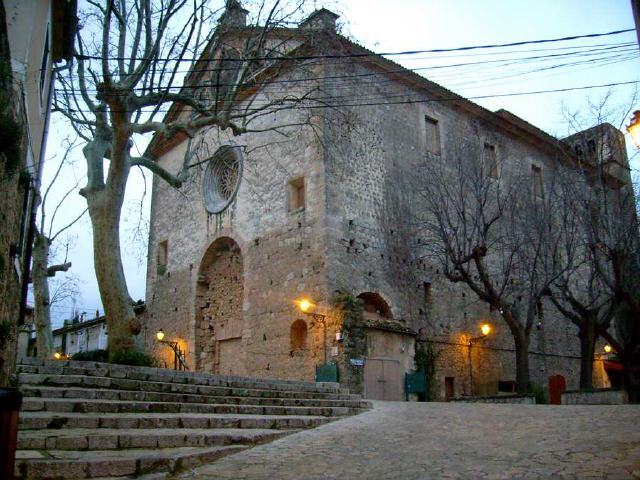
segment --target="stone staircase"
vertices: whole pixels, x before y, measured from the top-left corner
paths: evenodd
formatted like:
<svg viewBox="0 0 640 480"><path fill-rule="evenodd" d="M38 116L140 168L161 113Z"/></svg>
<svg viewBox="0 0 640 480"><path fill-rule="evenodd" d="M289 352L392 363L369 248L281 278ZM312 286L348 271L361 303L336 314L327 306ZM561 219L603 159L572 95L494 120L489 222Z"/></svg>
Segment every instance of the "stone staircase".
<svg viewBox="0 0 640 480"><path fill-rule="evenodd" d="M262 443L268 442L302 429L313 428L341 417L358 413L370 407L369 403L334 384L320 384L290 381L265 380L89 362L25 359L18 368L20 385L24 396L20 419L16 460L16 477L27 479L134 478L159 479Z"/></svg>

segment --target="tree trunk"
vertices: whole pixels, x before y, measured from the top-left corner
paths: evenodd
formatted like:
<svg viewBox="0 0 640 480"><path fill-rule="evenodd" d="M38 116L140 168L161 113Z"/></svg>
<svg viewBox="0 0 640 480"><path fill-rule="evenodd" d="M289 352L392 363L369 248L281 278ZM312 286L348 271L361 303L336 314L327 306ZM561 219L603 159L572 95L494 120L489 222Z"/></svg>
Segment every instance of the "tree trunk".
<svg viewBox="0 0 640 480"><path fill-rule="evenodd" d="M86 192L93 232L94 256L94 265L101 298L105 311L109 340L109 356L111 360L117 354L134 348L134 340L132 335L139 333L140 327L135 316L131 300L127 288L121 257L119 232L121 208L124 194L124 188L121 195L115 195L107 189Z"/></svg>
<svg viewBox="0 0 640 480"><path fill-rule="evenodd" d="M592 317L588 317L580 327L579 333L581 353L580 376L580 389L589 389L593 388L593 363L595 351L595 345L597 337L596 330L596 319Z"/></svg>
<svg viewBox="0 0 640 480"><path fill-rule="evenodd" d="M50 243L48 239L38 231L35 236L35 240L32 253L33 257L33 262L32 273L34 297L35 302L34 309L34 315L36 331L36 336L37 356L40 358L50 358L53 353L53 342L50 317L50 295L48 281L48 263Z"/></svg>
<svg viewBox="0 0 640 480"><path fill-rule="evenodd" d="M523 331L513 335L515 345L516 367L516 389L519 394L526 394L529 390L530 375L529 372L529 359L528 355L529 343L529 337Z"/></svg>

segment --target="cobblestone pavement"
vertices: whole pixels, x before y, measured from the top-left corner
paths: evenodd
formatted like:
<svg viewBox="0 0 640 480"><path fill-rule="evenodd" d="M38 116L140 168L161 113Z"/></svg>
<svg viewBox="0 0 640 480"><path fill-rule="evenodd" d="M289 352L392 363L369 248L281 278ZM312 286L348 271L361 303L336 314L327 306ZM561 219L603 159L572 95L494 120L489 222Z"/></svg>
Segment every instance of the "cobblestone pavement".
<svg viewBox="0 0 640 480"><path fill-rule="evenodd" d="M493 404L374 402L374 409L363 414L334 422L309 431L300 432L268 444L235 454L183 474L180 479L296 480L309 479L425 479L480 478L503 479L519 478L534 479L558 478L577 479L640 479L640 406L549 406Z"/></svg>

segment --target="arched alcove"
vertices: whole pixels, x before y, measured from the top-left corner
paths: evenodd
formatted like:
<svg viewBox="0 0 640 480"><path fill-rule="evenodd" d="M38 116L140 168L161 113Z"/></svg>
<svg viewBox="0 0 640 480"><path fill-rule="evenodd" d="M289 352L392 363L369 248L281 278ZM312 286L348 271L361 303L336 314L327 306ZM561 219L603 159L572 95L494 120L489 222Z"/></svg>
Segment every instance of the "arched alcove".
<svg viewBox="0 0 640 480"><path fill-rule="evenodd" d="M290 333L290 344L292 352L300 351L306 348L307 344L307 340L308 330L307 325L305 321L301 319L297 319L291 324Z"/></svg>
<svg viewBox="0 0 640 480"><path fill-rule="evenodd" d="M392 319L393 317L390 307L387 303L378 293L370 292L364 292L356 297L363 301L363 307L365 315L369 316L374 315L378 316L384 319Z"/></svg>
<svg viewBox="0 0 640 480"><path fill-rule="evenodd" d="M244 286L243 271L243 257L239 246L231 237L221 237L213 242L207 250L200 265L196 293L196 333L195 338L197 367L199 371L232 375L244 374L244 363L242 359L243 301Z"/></svg>

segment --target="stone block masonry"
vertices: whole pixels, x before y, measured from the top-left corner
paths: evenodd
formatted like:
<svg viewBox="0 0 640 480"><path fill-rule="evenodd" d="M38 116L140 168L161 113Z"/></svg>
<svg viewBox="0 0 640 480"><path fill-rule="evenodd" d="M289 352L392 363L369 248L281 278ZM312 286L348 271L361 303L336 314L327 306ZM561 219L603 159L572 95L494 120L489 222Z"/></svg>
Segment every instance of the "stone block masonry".
<svg viewBox="0 0 640 480"><path fill-rule="evenodd" d="M440 160L466 142L489 145L499 167L507 171L541 169L544 180L555 164L557 141L513 116L489 112L461 98L444 103L438 100L453 94L408 72L397 76L398 67L374 56L365 62L337 60L313 65L311 69L281 73L288 94L301 95L309 82L334 98L403 98L409 94L423 101L330 109L311 115L312 130L305 110L285 110L259 118L254 126L268 129L279 122L301 125L287 130L286 142L276 131L233 137L228 131L202 130L192 143L206 145L211 159L220 146L239 148L243 153L243 167L239 187L224 212L211 214L203 206L202 184L205 166L195 172L179 193L154 178L148 260L146 337L149 347L166 356L153 341L153 333L160 327L186 351L189 366L201 371L272 378L314 380L315 366L327 359L340 365L340 380L380 399L398 394L375 388L378 384L401 386L403 375L412 369L415 338L434 344L435 375L430 381L436 400L465 395L493 395L516 378L513 338L501 318L467 288L449 282L432 259L432 248L420 232L421 210L419 168L426 162ZM569 388L577 388L579 361L577 330L544 301L530 344L531 381L545 388L551 376L563 375ZM368 318L356 359L346 357L341 313L331 309L331 299L345 294L362 299ZM178 171L187 152L188 141L156 152L159 164L171 171ZM307 297L324 318L301 315L293 301ZM469 341L478 335L480 323L491 323L491 335L469 348ZM358 82L321 80L341 78L358 78ZM158 256L167 264L158 269ZM394 70L394 75L384 76L385 69ZM351 44L335 48L360 48ZM255 99L265 100L263 91Z"/></svg>

